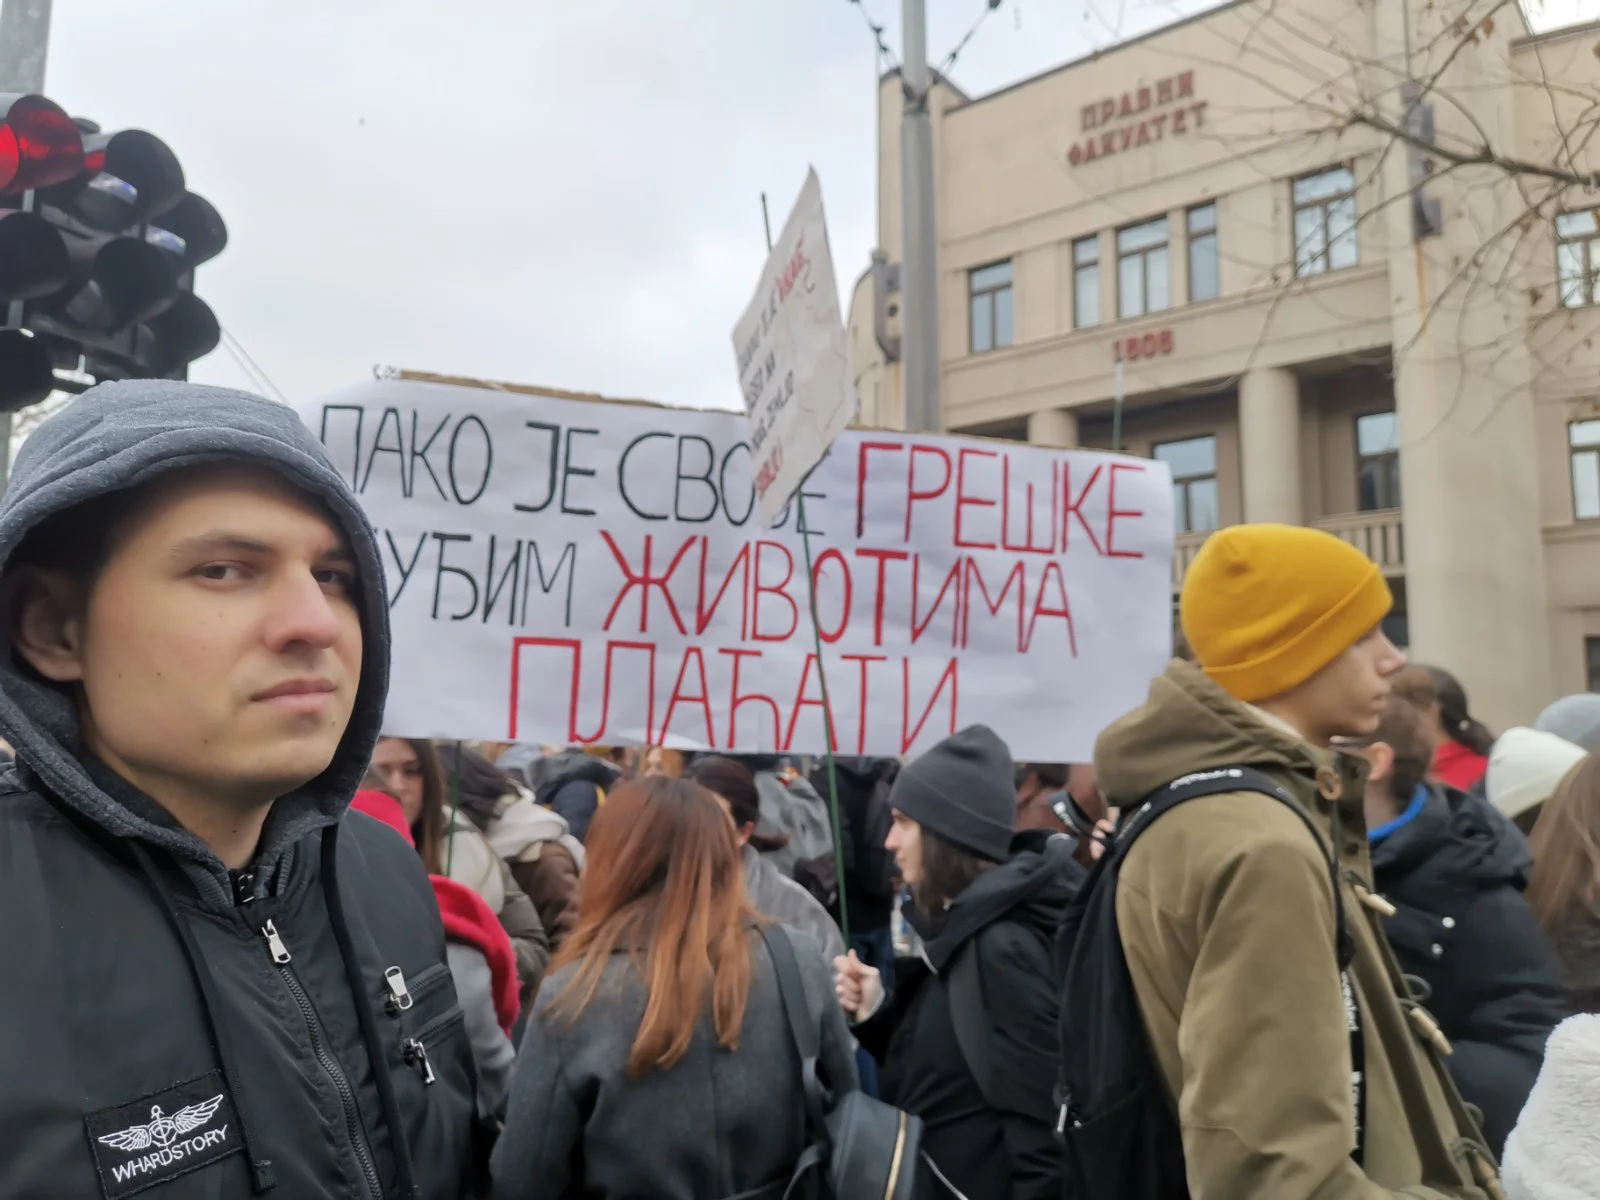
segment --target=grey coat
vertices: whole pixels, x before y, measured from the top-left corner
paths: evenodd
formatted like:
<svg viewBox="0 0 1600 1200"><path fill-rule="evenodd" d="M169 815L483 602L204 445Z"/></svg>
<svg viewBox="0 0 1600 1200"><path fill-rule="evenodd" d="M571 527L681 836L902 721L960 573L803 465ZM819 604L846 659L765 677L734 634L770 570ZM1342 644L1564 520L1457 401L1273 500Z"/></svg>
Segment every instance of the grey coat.
<svg viewBox="0 0 1600 1200"><path fill-rule="evenodd" d="M552 1200L580 1196L587 1200L719 1200L787 1178L803 1148L799 1063L764 943L752 933L752 986L736 1050L718 1048L708 1011L686 1055L670 1069L630 1081L625 1066L644 1011L648 992L624 954L613 955L596 998L576 1022L543 1014L576 969L569 966L551 976L542 989L519 1052L504 1130L493 1157L496 1200ZM858 1087L852 1042L819 946L806 935L791 932L810 1008L821 1026L821 1071L839 1092Z"/></svg>
<svg viewBox="0 0 1600 1200"><path fill-rule="evenodd" d="M844 943L839 928L822 904L801 885L784 875L765 857L746 844L742 851L746 891L750 904L764 916L807 934L819 943L827 963L844 954Z"/></svg>
<svg viewBox="0 0 1600 1200"><path fill-rule="evenodd" d="M464 1017L464 1027L471 1043L478 1084L477 1102L479 1115L487 1119L498 1115L507 1095L516 1052L511 1040L501 1028L495 1007L492 971L482 951L467 943L451 941L446 946L447 960Z"/></svg>

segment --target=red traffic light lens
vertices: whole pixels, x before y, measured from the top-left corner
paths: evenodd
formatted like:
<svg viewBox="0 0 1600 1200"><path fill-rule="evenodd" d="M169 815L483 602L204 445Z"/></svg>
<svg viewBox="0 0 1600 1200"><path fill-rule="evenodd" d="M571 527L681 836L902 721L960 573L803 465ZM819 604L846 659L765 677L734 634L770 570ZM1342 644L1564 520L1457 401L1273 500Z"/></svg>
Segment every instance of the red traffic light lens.
<svg viewBox="0 0 1600 1200"><path fill-rule="evenodd" d="M20 163L20 152L15 132L6 124L0 123L0 192L4 192L12 186L18 176Z"/></svg>
<svg viewBox="0 0 1600 1200"><path fill-rule="evenodd" d="M0 127L0 190L23 191L52 186L69 180L84 170L84 152L81 131L69 115L57 105L41 96L25 94L11 104Z"/></svg>

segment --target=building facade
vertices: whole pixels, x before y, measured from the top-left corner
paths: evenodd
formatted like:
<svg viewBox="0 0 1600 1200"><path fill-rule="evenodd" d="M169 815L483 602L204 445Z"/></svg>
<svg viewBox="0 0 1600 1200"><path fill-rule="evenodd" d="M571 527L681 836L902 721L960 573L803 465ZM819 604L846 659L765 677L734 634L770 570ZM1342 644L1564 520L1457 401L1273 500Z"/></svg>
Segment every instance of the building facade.
<svg viewBox="0 0 1600 1200"><path fill-rule="evenodd" d="M1458 673L1483 719L1501 727L1530 720L1554 696L1600 686L1600 193L1570 184L1600 171L1593 102L1600 85L1600 24L1533 36L1515 7L1484 0L1244 0L977 99L940 80L933 92L943 425L950 430L1066 447L1118 448L1171 464L1177 515L1174 589L1209 531L1241 520L1310 523L1354 542L1384 567L1398 599L1390 630L1416 657ZM850 329L864 424L902 425L898 321L901 78L891 73L880 85L879 246L851 298Z"/></svg>

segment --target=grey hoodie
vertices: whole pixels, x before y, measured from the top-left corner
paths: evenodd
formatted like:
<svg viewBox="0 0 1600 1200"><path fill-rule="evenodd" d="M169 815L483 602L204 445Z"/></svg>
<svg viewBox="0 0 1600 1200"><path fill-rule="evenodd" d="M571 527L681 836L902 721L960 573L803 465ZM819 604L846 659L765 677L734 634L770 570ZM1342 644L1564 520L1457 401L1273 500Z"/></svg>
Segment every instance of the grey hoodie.
<svg viewBox="0 0 1600 1200"><path fill-rule="evenodd" d="M0 510L0 573L26 532L50 515L193 465L222 461L261 463L324 504L342 527L359 568L364 655L353 718L326 772L273 806L252 868L234 880L216 856L157 805L85 753L72 700L0 653L0 734L16 748L17 764L0 775L0 1131L0 1196L125 1196L157 1187L163 1200L273 1195L299 1197L458 1196L473 1159L474 1064L451 979L437 904L415 853L388 828L347 808L378 734L387 678L386 594L374 537L355 500L291 409L242 393L168 381L95 386L38 429L23 446Z"/></svg>
<svg viewBox="0 0 1600 1200"><path fill-rule="evenodd" d="M292 409L247 393L160 381L100 384L41 426L22 444L0 510L0 565L8 559L28 530L47 517L112 491L134 487L180 468L218 461L247 461L270 467L327 505L344 529L362 577L363 666L355 712L336 757L323 776L275 804L257 864L258 885L269 889L290 848L307 834L339 821L364 774L379 732L388 679L388 616L381 561L374 535L357 502ZM0 653L0 734L51 792L115 836L136 838L172 853L208 900L232 904L228 874L217 856L152 803L83 760L75 713L66 694L15 668L6 628L4 653Z"/></svg>
<svg viewBox="0 0 1600 1200"><path fill-rule="evenodd" d="M783 874L764 856L747 843L741 851L747 897L758 913L807 934L822 947L825 961L831 966L833 960L845 953L841 932L826 908L803 886Z"/></svg>
<svg viewBox="0 0 1600 1200"><path fill-rule="evenodd" d="M758 795L759 809L758 834L787 838L779 849L767 852L766 858L784 875L792 876L797 862L832 853L833 847L830 816L827 803L804 777L787 780L774 770L753 770Z"/></svg>

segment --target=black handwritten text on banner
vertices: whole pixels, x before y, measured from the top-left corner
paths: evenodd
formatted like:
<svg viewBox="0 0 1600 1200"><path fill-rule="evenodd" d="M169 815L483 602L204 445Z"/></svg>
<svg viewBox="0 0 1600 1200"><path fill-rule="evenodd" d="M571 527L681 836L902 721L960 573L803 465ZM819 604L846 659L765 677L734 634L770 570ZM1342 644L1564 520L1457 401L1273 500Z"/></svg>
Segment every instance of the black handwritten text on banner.
<svg viewBox="0 0 1600 1200"><path fill-rule="evenodd" d="M810 626L803 546L791 507L766 531L757 518L743 416L588 401L408 380L371 382L309 407L303 414L377 526L395 635L387 730L413 736L819 753L825 742L819 671ZM1021 760L1084 761L1103 725L1140 702L1171 648L1171 481L1163 464L1126 457L960 438L846 431L806 484L822 641L839 753L911 754L974 721L996 727Z"/></svg>

